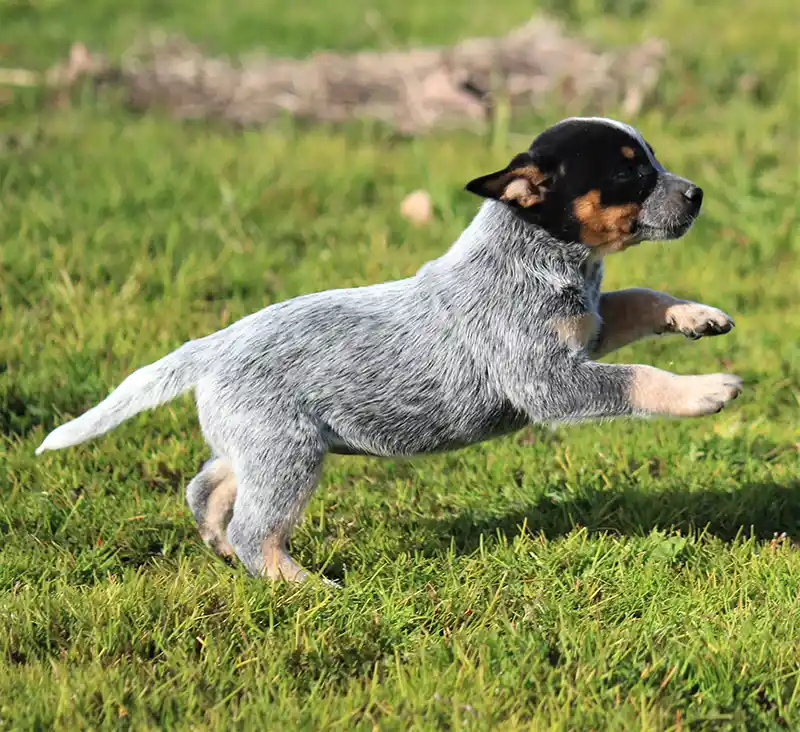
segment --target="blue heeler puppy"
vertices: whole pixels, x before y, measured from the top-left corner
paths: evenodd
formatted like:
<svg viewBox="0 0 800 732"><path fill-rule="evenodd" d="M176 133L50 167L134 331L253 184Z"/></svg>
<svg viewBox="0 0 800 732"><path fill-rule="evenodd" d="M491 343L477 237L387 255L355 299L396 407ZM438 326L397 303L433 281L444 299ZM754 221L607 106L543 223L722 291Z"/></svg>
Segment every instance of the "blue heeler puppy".
<svg viewBox="0 0 800 732"><path fill-rule="evenodd" d="M130 417L194 389L201 427L213 455L187 487L187 498L205 540L221 555L237 555L252 574L299 581L309 576L286 552L291 532L316 485L326 452L401 457L454 449L517 430L527 424L631 416L669 415L688 418L715 413L740 393L741 379L729 374L678 375L645 365L609 365L593 360L642 337L674 332L693 338L724 333L734 327L731 318L720 310L643 288L600 293L603 257L645 240L675 239L687 232L700 210L703 192L696 185L665 170L641 135L628 125L602 118L569 118L544 131L503 170L472 180L465 188L486 199L475 218L448 251L407 279L360 288L320 292L272 305L212 335L188 342L159 361L135 371L103 402L51 433L36 452L66 448L107 432Z"/></svg>

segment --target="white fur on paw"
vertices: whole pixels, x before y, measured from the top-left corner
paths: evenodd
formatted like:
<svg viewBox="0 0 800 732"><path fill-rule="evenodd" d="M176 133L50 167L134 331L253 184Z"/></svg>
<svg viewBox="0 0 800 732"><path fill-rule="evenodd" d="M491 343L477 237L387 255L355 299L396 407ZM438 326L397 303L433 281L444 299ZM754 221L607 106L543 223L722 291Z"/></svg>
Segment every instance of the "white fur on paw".
<svg viewBox="0 0 800 732"><path fill-rule="evenodd" d="M719 373L716 374L680 377L685 384L681 410L684 416L702 416L717 413L729 402L737 398L741 391L742 385L742 379L736 375Z"/></svg>
<svg viewBox="0 0 800 732"><path fill-rule="evenodd" d="M736 325L731 317L719 309L699 303L687 302L671 306L667 311L666 317L668 331L680 333L693 340L706 336L720 335L728 332Z"/></svg>

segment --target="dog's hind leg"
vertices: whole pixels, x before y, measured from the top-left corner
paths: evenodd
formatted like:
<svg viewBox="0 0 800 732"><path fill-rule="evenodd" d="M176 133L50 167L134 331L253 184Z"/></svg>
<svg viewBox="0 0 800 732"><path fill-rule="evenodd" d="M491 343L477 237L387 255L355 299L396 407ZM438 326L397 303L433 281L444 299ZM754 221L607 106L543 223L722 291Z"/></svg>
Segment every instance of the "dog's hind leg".
<svg viewBox="0 0 800 732"><path fill-rule="evenodd" d="M246 452L240 452L234 460L238 488L232 518L228 526L227 537L236 554L251 574L276 580L281 579L302 583L310 575L292 559L286 548L293 529L318 482L325 450L317 430L309 425L305 430L294 424L290 428L260 434Z"/></svg>
<svg viewBox="0 0 800 732"><path fill-rule="evenodd" d="M230 558L235 554L227 538L227 526L232 516L237 489L236 479L230 461L225 458L213 458L206 462L200 472L188 485L186 491L187 500L197 523L202 538L219 556Z"/></svg>

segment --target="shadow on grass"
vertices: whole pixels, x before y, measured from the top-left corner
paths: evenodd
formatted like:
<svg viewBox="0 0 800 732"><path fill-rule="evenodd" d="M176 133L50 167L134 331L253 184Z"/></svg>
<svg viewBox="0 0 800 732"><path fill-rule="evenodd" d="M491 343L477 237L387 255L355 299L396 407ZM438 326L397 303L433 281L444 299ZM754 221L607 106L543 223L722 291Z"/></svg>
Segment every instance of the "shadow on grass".
<svg viewBox="0 0 800 732"><path fill-rule="evenodd" d="M498 516L486 516L470 511L448 519L424 522L426 533L431 538L421 547L417 545L414 549L434 553L447 550L453 544L458 554L472 553L482 540L500 534L512 539L524 529L529 534L541 534L550 539L564 535L579 527L584 527L590 532L605 532L622 535L644 535L655 529L678 531L685 535L705 533L730 542L738 537L768 540L784 532L791 540L800 540L800 481L788 481L785 485L774 483L745 484L731 490L671 491L653 492L631 489L595 492L581 497L543 497L526 507Z"/></svg>

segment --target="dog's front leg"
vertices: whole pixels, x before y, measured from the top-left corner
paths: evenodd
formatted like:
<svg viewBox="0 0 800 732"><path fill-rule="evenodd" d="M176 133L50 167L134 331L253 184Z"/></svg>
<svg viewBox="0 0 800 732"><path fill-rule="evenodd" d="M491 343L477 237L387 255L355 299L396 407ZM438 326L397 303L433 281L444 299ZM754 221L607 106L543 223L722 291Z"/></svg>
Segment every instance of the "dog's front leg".
<svg viewBox="0 0 800 732"><path fill-rule="evenodd" d="M692 339L726 333L734 327L734 321L721 310L706 305L676 298L668 294L646 289L635 288L600 294L599 309L602 324L599 335L591 352L592 358L598 358L642 338L663 333L680 333Z"/></svg>
<svg viewBox="0 0 800 732"><path fill-rule="evenodd" d="M614 365L590 361L576 362L572 361L553 366L548 378L532 380L517 389L511 389L509 393L511 400L528 414L531 420L535 422L607 418L630 415L643 417L660 415L680 417L694 417L716 413L741 392L741 379L735 375L720 373L705 375L679 375L644 365Z"/></svg>

